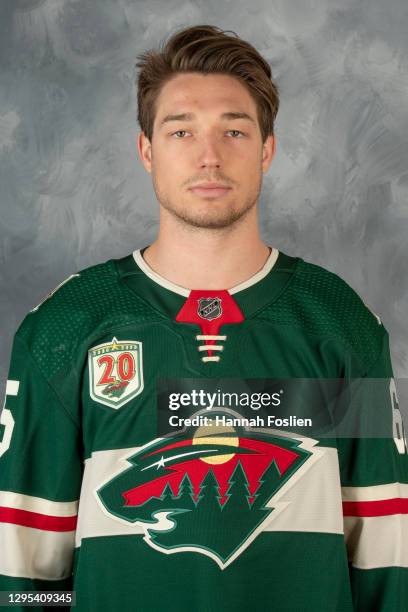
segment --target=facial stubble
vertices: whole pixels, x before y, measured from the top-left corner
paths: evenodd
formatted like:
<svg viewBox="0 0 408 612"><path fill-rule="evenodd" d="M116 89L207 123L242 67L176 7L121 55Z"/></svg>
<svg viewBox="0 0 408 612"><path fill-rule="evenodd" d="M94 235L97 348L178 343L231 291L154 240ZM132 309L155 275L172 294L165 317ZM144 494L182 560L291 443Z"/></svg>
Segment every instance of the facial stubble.
<svg viewBox="0 0 408 612"><path fill-rule="evenodd" d="M248 195L243 203L238 208L235 201L231 201L227 203L223 201L200 198L193 195L188 198L188 202L184 201L182 196L175 203L161 187L157 177L157 173L152 169L152 176L153 186L158 200L161 206L183 224L191 227L203 229L223 229L231 227L244 219L257 203L261 191L262 183L262 171L258 176L258 181L253 192Z"/></svg>

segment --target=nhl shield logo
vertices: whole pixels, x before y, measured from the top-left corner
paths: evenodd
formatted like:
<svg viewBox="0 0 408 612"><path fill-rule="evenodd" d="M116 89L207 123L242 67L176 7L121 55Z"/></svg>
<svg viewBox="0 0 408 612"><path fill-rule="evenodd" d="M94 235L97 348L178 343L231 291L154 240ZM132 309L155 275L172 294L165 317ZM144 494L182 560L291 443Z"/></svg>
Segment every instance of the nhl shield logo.
<svg viewBox="0 0 408 612"><path fill-rule="evenodd" d="M142 392L144 387L142 361L142 341L126 340L119 341L114 337L111 342L101 344L91 348L88 352L90 391L91 398L96 401L112 408L118 409Z"/></svg>
<svg viewBox="0 0 408 612"><path fill-rule="evenodd" d="M221 302L221 298L217 297L212 297L208 298L199 298L198 303L198 308L197 312L200 317L210 321L221 316L222 312Z"/></svg>

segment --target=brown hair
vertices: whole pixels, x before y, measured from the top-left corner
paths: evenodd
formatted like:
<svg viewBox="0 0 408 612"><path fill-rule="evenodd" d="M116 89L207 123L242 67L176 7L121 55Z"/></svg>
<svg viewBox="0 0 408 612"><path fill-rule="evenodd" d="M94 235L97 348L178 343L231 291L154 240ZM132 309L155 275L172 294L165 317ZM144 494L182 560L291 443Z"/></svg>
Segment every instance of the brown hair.
<svg viewBox="0 0 408 612"><path fill-rule="evenodd" d="M261 129L262 141L265 142L267 136L274 133L274 122L279 106L279 95L277 86L272 80L271 68L268 63L251 44L243 40L234 32L209 25L197 25L177 32L170 37L167 42L163 43L158 51L151 50L138 55L136 65L140 70L137 81L138 123L146 136L151 142L156 111L156 101L163 85L175 75L182 72L221 73L238 78L246 86L256 103L259 124Z"/></svg>

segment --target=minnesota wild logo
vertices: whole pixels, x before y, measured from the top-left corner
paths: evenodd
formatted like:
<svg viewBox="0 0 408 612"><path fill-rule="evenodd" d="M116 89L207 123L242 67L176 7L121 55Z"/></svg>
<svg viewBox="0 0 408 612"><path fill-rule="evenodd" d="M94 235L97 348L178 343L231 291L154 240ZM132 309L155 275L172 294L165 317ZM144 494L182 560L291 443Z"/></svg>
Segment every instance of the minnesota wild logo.
<svg viewBox="0 0 408 612"><path fill-rule="evenodd" d="M126 340L119 341L114 337L111 342L100 344L91 348L88 352L90 391L91 398L116 410L143 391L144 385L142 363L142 343L138 341Z"/></svg>
<svg viewBox="0 0 408 612"><path fill-rule="evenodd" d="M300 441L287 437L273 436L252 431L242 435L233 427L206 427L198 427L193 434L153 440L126 458L129 466L96 489L95 495L104 512L125 524L136 523L144 529L144 541L154 549L167 554L188 551L193 551L209 556L224 570L259 534L274 516L285 510L286 505L273 498L302 467L313 454L313 450L304 448Z"/></svg>

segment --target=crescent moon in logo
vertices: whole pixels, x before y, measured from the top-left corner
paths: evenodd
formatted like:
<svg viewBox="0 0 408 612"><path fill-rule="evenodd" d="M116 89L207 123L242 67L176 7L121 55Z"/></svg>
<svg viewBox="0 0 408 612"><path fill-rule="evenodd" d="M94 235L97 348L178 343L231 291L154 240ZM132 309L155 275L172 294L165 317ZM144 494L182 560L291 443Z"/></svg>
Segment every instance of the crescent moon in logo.
<svg viewBox="0 0 408 612"><path fill-rule="evenodd" d="M238 447L239 443L239 439L237 435L230 435L232 434L236 434L236 430L231 426L216 426L214 420L208 425L198 427L192 439L192 444L204 443L217 445L232 445ZM201 461L212 464L222 464L234 457L233 453L222 455L216 455L212 457L201 457Z"/></svg>

